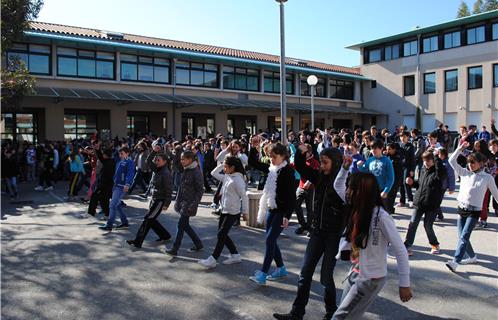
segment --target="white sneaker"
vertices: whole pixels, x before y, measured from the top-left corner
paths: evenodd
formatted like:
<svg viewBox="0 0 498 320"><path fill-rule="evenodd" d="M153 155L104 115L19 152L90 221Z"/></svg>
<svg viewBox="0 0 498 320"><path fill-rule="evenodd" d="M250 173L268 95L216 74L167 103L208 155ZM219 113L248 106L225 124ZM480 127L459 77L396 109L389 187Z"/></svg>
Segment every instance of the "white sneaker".
<svg viewBox="0 0 498 320"><path fill-rule="evenodd" d="M198 263L199 264L204 267L209 269L214 268L216 267L217 263L216 259L211 255L207 259L199 260Z"/></svg>
<svg viewBox="0 0 498 320"><path fill-rule="evenodd" d="M456 261L452 260L446 263L446 265L450 271L455 272L456 272L456 270L459 265Z"/></svg>
<svg viewBox="0 0 498 320"><path fill-rule="evenodd" d="M414 207L413 202L414 201L409 201L408 203L408 207L411 208L413 208Z"/></svg>
<svg viewBox="0 0 498 320"><path fill-rule="evenodd" d="M43 186L38 186L33 189L36 191L43 191L44 190Z"/></svg>
<svg viewBox="0 0 498 320"><path fill-rule="evenodd" d="M478 262L476 254L475 256L471 258L464 259L459 263L463 265L472 264L476 264Z"/></svg>
<svg viewBox="0 0 498 320"><path fill-rule="evenodd" d="M242 261L240 254L230 254L228 258L222 262L223 264L227 265L232 264L241 263Z"/></svg>
<svg viewBox="0 0 498 320"><path fill-rule="evenodd" d="M50 186L44 189L46 191L50 191L54 190L54 187L52 186Z"/></svg>

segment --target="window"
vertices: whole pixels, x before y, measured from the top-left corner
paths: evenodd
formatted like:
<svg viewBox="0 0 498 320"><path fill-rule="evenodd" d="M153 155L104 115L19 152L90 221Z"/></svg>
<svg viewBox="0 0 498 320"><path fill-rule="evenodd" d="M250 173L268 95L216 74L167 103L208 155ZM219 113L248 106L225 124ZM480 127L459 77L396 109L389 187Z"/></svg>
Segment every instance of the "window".
<svg viewBox="0 0 498 320"><path fill-rule="evenodd" d="M410 96L415 94L415 76L411 75L412 76L404 76L403 79L403 84L404 96Z"/></svg>
<svg viewBox="0 0 498 320"><path fill-rule="evenodd" d="M385 60L390 60L399 58L399 45L397 44L393 44L395 45L386 46L385 49Z"/></svg>
<svg viewBox="0 0 498 320"><path fill-rule="evenodd" d="M478 66L476 67L469 67L468 70L468 89L477 89L482 88L482 66Z"/></svg>
<svg viewBox="0 0 498 320"><path fill-rule="evenodd" d="M22 61L28 70L32 74L47 75L51 74L50 52L51 54L50 46L33 44L26 44L16 43L12 45L12 48L7 51L7 57L9 65L9 69L15 69L17 61Z"/></svg>
<svg viewBox="0 0 498 320"><path fill-rule="evenodd" d="M36 143L38 134L37 131L37 127L36 114L28 113L2 113L0 125L1 129L1 139L10 139L14 140L18 142L27 141L34 143Z"/></svg>
<svg viewBox="0 0 498 320"><path fill-rule="evenodd" d="M432 73L425 73L424 76L424 94L428 94L435 93L436 91L436 75L433 71Z"/></svg>
<svg viewBox="0 0 498 320"><path fill-rule="evenodd" d="M270 93L280 93L280 72L264 71L264 91ZM293 74L287 74L286 77L286 93L289 94L294 94L294 78Z"/></svg>
<svg viewBox="0 0 498 320"><path fill-rule="evenodd" d="M64 139L70 139L68 140L83 138L88 138L97 131L96 118L97 118L95 114L64 114Z"/></svg>
<svg viewBox="0 0 498 320"><path fill-rule="evenodd" d="M213 64L208 64L185 61L178 60L176 66L176 83L180 85L198 86L207 87L218 87L218 66Z"/></svg>
<svg viewBox="0 0 498 320"><path fill-rule="evenodd" d="M242 68L227 66L223 66L223 87L226 89L230 89L250 91L259 91L259 70L253 69Z"/></svg>
<svg viewBox="0 0 498 320"><path fill-rule="evenodd" d="M467 29L467 44L473 44L483 42L485 41L485 27L483 26L478 26L480 27L471 28Z"/></svg>
<svg viewBox="0 0 498 320"><path fill-rule="evenodd" d="M403 48L403 56L405 57L409 56L416 55L418 51L417 48L417 40L412 40L414 41L405 42Z"/></svg>
<svg viewBox="0 0 498 320"><path fill-rule="evenodd" d="M318 81L315 87L315 91L314 96L319 97L325 97L325 79L321 78L318 78ZM310 96L311 94L310 87L307 82L307 80L308 76L301 76L301 96Z"/></svg>
<svg viewBox="0 0 498 320"><path fill-rule="evenodd" d="M138 136L136 137L140 137L144 135L149 133L149 116L145 115L138 115L140 114L132 115L128 114L127 117L127 132L128 136L133 137ZM164 116L163 118L163 128L164 126Z"/></svg>
<svg viewBox="0 0 498 320"><path fill-rule="evenodd" d="M370 63L375 62L381 61L381 50L380 48L378 49L374 49L369 51L369 61Z"/></svg>
<svg viewBox="0 0 498 320"><path fill-rule="evenodd" d="M57 74L60 76L66 76L90 78L105 79L114 79L115 54L111 52L106 52L83 50L69 48L57 47Z"/></svg>
<svg viewBox="0 0 498 320"><path fill-rule="evenodd" d="M445 71L445 90L446 92L457 91L458 89L458 70L454 69L456 70L449 70Z"/></svg>
<svg viewBox="0 0 498 320"><path fill-rule="evenodd" d="M492 26L492 40L498 40L498 23L494 23Z"/></svg>
<svg viewBox="0 0 498 320"><path fill-rule="evenodd" d="M330 97L333 98L342 99L353 100L354 98L354 86L352 81L346 81L334 79L331 79L329 83L329 87Z"/></svg>
<svg viewBox="0 0 498 320"><path fill-rule="evenodd" d="M493 85L494 87L498 87L498 64L494 64L493 67Z"/></svg>
<svg viewBox="0 0 498 320"><path fill-rule="evenodd" d="M123 54L121 56L121 80L128 81L154 82L159 83L169 83L170 75L170 59L138 56Z"/></svg>
<svg viewBox="0 0 498 320"><path fill-rule="evenodd" d="M371 83L371 88L376 88L377 87L377 83L376 80L372 80Z"/></svg>
<svg viewBox="0 0 498 320"><path fill-rule="evenodd" d="M438 36L431 36L433 37L425 38L423 40L423 52L426 53L436 51L438 50Z"/></svg>
<svg viewBox="0 0 498 320"><path fill-rule="evenodd" d="M458 31L454 32L448 33L444 35L444 48L446 49L450 48L459 47L461 44L461 33Z"/></svg>

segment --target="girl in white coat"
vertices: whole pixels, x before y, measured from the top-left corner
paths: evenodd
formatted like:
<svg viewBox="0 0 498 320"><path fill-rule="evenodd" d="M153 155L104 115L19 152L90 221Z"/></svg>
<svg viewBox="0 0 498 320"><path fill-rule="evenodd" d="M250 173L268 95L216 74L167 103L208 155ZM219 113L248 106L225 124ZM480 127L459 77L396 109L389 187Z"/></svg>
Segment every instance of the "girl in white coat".
<svg viewBox="0 0 498 320"><path fill-rule="evenodd" d="M233 242L228 234L231 228L239 217L239 214L243 214L245 220L247 219L248 207L248 198L246 193L245 172L242 162L237 156L227 156L223 164L218 166L211 172L212 176L222 183L221 196L221 214L219 220L217 243L213 252L207 259L199 260L198 263L207 268L212 268L216 267L218 259L225 245L228 249L230 253L229 258L222 263L225 264L241 263L241 258ZM220 173L223 168L224 174Z"/></svg>

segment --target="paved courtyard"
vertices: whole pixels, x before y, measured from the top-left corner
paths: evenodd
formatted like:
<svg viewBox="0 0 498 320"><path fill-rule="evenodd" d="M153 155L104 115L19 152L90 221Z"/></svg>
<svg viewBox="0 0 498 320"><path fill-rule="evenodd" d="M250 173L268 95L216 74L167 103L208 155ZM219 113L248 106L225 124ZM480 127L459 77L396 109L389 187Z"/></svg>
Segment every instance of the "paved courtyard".
<svg viewBox="0 0 498 320"><path fill-rule="evenodd" d="M248 281L248 277L262 262L264 247L264 234L262 230L243 227L234 229L231 234L244 259L243 264L227 266L220 265L214 270L206 271L196 263L196 259L206 257L215 244L217 222L207 206L213 196L205 195L198 216L190 220L203 240L207 251L189 254L186 250L192 243L186 237L178 258L172 259L160 252L160 247L153 244L155 237L152 231L142 250L132 250L124 241L133 236L149 203L134 196L125 200L131 225L130 230L104 234L96 228L101 222L85 214L86 205L63 202L67 184L60 183L54 191L35 193L31 185L21 184L22 201L12 203L2 195L1 304L2 319L214 319L272 319L272 313L288 311L295 296L297 278L308 238L294 235L295 224L290 227L279 241L290 275L284 280L262 288ZM441 243L442 255L430 255L425 231L420 224L415 243L415 255L410 259L412 287L415 297L405 305L399 300L395 260L389 259L389 279L380 295L365 315L366 319L498 319L498 240L497 236L498 218L490 216L488 229L476 229L471 238L479 259L479 265L461 266L456 274L449 272L444 265L454 251L456 240L456 194L444 199L445 221L436 223L435 230ZM317 270L305 319L321 319L323 314L322 291ZM349 263L339 262L334 273L339 299ZM410 209L400 209L394 218L403 238L410 218ZM174 233L177 216L170 208L160 219L170 232Z"/></svg>

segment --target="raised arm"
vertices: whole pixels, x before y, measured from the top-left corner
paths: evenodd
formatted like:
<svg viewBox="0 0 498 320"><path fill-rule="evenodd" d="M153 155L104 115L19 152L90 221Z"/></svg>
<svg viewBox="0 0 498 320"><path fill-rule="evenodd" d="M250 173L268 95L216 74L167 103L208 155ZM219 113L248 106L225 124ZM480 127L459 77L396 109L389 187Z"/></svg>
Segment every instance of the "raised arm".
<svg viewBox="0 0 498 320"><path fill-rule="evenodd" d="M457 175L462 176L468 175L470 173L468 169L464 168L458 164L457 160L459 155L461 154L464 149L468 146L468 142L466 142L462 144L453 152L449 159L449 163Z"/></svg>
<svg viewBox="0 0 498 320"><path fill-rule="evenodd" d="M312 168L306 165L306 159L304 153L303 154L304 148L302 151L301 146L300 146L298 150L296 152L294 159L294 163L296 171L303 177L307 180L308 180L315 185L317 184L319 175L319 171Z"/></svg>
<svg viewBox="0 0 498 320"><path fill-rule="evenodd" d="M224 164L221 164L216 167L216 168L211 171L211 175L217 180L221 182L222 181L224 180L225 175L220 172L224 170L223 169Z"/></svg>
<svg viewBox="0 0 498 320"><path fill-rule="evenodd" d="M343 201L346 202L346 182L348 175L348 170L344 168L344 165L340 170L334 182L334 188L336 192Z"/></svg>

